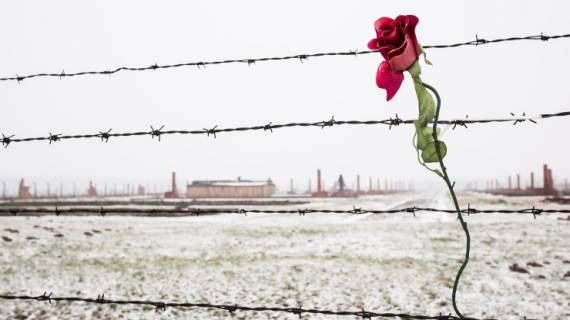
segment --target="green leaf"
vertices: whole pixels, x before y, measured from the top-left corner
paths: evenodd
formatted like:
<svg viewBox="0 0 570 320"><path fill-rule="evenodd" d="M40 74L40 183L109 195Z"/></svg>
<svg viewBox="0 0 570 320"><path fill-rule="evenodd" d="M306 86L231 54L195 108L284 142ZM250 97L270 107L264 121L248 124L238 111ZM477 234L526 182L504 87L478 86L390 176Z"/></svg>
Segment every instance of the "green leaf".
<svg viewBox="0 0 570 320"><path fill-rule="evenodd" d="M425 87L422 82L420 78L413 78L416 94L418 99L419 111L419 117L418 119L423 127L427 126L430 121L432 121L435 115L435 102L432 96Z"/></svg>
<svg viewBox="0 0 570 320"><path fill-rule="evenodd" d="M436 142L432 140L422 151L422 152L421 156L424 162L429 163L439 162L440 158L438 155L436 147ZM442 159L446 156L447 150L446 144L441 141L438 141L439 151L440 151L441 159Z"/></svg>
<svg viewBox="0 0 570 320"><path fill-rule="evenodd" d="M420 52L423 56L424 58L424 62L428 65L432 65L431 60L430 62L427 58L427 55L425 51L421 46L420 48Z"/></svg>
<svg viewBox="0 0 570 320"><path fill-rule="evenodd" d="M422 129L424 130L423 131L424 135L427 135L431 137L433 141L433 128L431 127L426 127Z"/></svg>
<svg viewBox="0 0 570 320"><path fill-rule="evenodd" d="M422 150L431 142L433 141L433 136L431 135L431 131L426 131L427 128L427 130L431 130L430 128L424 127L421 124L417 119L414 123L415 124L417 139L417 149Z"/></svg>
<svg viewBox="0 0 570 320"><path fill-rule="evenodd" d="M431 138L431 140L435 140L433 138L433 127L425 127L423 130L425 135L429 135ZM441 133L441 128L437 128L437 137L439 137Z"/></svg>
<svg viewBox="0 0 570 320"><path fill-rule="evenodd" d="M418 95L420 111L419 119L423 124L427 125L431 121L432 121L435 116L435 103L433 98L429 92L422 85L423 89L421 94L419 97Z"/></svg>

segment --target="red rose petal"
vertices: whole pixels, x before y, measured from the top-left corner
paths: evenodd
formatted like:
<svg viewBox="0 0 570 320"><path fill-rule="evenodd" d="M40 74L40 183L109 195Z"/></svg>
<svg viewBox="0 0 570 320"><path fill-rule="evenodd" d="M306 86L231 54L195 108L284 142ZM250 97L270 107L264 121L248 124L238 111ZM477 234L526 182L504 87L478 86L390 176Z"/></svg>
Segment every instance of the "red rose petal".
<svg viewBox="0 0 570 320"><path fill-rule="evenodd" d="M389 52L395 49L393 46L381 46L379 49L379 50L381 54L384 58L386 60L388 60L388 56Z"/></svg>
<svg viewBox="0 0 570 320"><path fill-rule="evenodd" d="M377 19L374 24L374 27L377 33L379 33L385 29L390 29L394 27L395 20L391 18L387 17L382 17L378 19Z"/></svg>
<svg viewBox="0 0 570 320"><path fill-rule="evenodd" d="M400 15L394 20L397 22L402 24L402 26L407 27L409 26L415 29L415 26L419 23L419 19L417 16L413 15Z"/></svg>
<svg viewBox="0 0 570 320"><path fill-rule="evenodd" d="M403 80L404 80L404 76L402 72L395 71L391 69L389 63L383 61L379 66L377 71L376 80L377 86L380 88L386 89L387 93L386 101L390 101L392 99L399 89Z"/></svg>
<svg viewBox="0 0 570 320"><path fill-rule="evenodd" d="M404 22L405 20L404 28L403 32L407 35L409 35L413 41L418 57L420 54L420 47L415 33L415 29L417 25L419 22L419 18L413 15L409 15L407 16L400 16L396 18L396 21L399 21Z"/></svg>
<svg viewBox="0 0 570 320"><path fill-rule="evenodd" d="M406 35L405 40L401 47L393 50L388 53L388 60L390 65L393 70L398 71L402 71L406 70L418 59L419 55L419 51L417 51L416 46L413 39L410 35Z"/></svg>
<svg viewBox="0 0 570 320"><path fill-rule="evenodd" d="M371 50L378 50L379 48L378 44L378 40L375 38L371 40L368 43L368 48Z"/></svg>
<svg viewBox="0 0 570 320"><path fill-rule="evenodd" d="M383 45L394 45L392 46L397 47L404 41L404 37L401 29L397 28L393 28L395 29L385 30L380 33L378 37L379 38L379 42Z"/></svg>

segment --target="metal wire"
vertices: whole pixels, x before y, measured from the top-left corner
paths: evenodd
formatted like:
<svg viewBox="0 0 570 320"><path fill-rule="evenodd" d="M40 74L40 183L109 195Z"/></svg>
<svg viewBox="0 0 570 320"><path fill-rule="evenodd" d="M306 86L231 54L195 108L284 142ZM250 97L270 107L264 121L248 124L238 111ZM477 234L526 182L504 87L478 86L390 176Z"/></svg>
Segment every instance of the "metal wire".
<svg viewBox="0 0 570 320"><path fill-rule="evenodd" d="M317 127L321 128L344 125L385 125L390 129L394 126L398 126L404 124L408 125L413 124L415 120L401 120L396 113L396 117L382 120L335 120L334 116L329 120L313 122L299 122L280 124L274 124L270 122L264 125L257 125L246 127L220 128L217 125L209 129L205 128L198 130L164 130L164 125L157 129L150 125L150 130L143 131L116 133L111 133L112 129L96 133L84 134L54 134L50 132L47 136L32 137L26 138L14 138L15 135L6 135L4 133L0 139L0 143L5 147L13 143L19 143L37 141L48 141L50 144L64 140L77 139L99 139L104 142L108 142L111 137L121 137L150 136L160 141L163 135L206 135L216 138L219 133L253 131L272 132L277 129L296 127ZM452 125L454 130L457 126L466 128L472 124L505 123L511 123L514 125L528 121L536 124L538 119L545 119L570 116L570 111L548 114L542 114L532 117L527 117L524 113L520 116L516 116L511 113L512 118L482 119L469 119L443 120L437 121L441 124Z"/></svg>
<svg viewBox="0 0 570 320"><path fill-rule="evenodd" d="M27 79L45 77L61 78L89 75L112 75L124 71L155 71L161 69L166 69L186 67L195 67L202 69L209 65L234 64L234 63L252 65L258 62L296 60L303 62L310 58L330 56L357 56L367 54L376 53L379 51L373 50L360 51L356 50L350 50L348 51L300 54L288 56L253 58L231 59L225 60L190 62L160 65L156 64L142 67L130 67L124 66L113 69L102 70L84 71L72 73L67 73L63 71L59 73L40 73L25 75L18 75L11 77L1 77L0 81L16 81L20 82ZM474 40L459 43L436 45L426 45L422 48L429 49L438 49L453 48L465 46L478 46L496 43L529 40L547 41L557 39L570 38L570 34L550 35L539 34L541 35L531 35L527 36L502 38L487 40L476 35Z"/></svg>
<svg viewBox="0 0 570 320"><path fill-rule="evenodd" d="M263 209L217 208L213 209L207 208L144 208L122 207L80 207L62 208L57 206L51 207L0 207L0 214L9 214L14 216L21 215L52 214L57 216L66 215L81 215L92 214L104 216L110 214L126 214L152 216L171 216L190 215L195 216L217 214L241 214L246 215L250 213L283 214L297 214L303 216L307 214L319 213L342 214L381 214L410 213L415 216L416 212L430 212L454 214L456 211L452 209L444 209L425 207L418 207L414 206L410 207L395 209L365 209L354 206L352 209L313 209L306 208L286 209ZM545 213L553 213L570 214L570 208L550 209L533 208L517 209L477 209L468 204L468 207L460 211L468 215L473 214L488 214L492 213L515 214L530 214L535 217ZM65 202L60 205L65 207Z"/></svg>
<svg viewBox="0 0 570 320"><path fill-rule="evenodd" d="M300 320L304 314L314 314L344 316L356 316L364 319L379 318L393 318L406 319L429 320L456 320L460 318L450 315L438 315L434 316L422 315L417 315L402 313L376 312L366 311L363 309L356 311L325 310L319 309L298 307L254 306L202 303L180 302L169 302L146 300L130 300L122 299L118 300L106 299L104 295L98 295L96 299L81 297L62 297L54 296L51 294L44 293L39 296L15 295L0 295L0 299L9 300L42 301L46 301L51 304L53 302L66 302L73 303L80 302L94 304L151 306L157 311L165 311L167 307L172 308L215 309L227 311L232 314L236 311L259 312L275 312L299 315ZM470 320L480 320L476 318L463 318ZM492 318L485 319L492 320Z"/></svg>

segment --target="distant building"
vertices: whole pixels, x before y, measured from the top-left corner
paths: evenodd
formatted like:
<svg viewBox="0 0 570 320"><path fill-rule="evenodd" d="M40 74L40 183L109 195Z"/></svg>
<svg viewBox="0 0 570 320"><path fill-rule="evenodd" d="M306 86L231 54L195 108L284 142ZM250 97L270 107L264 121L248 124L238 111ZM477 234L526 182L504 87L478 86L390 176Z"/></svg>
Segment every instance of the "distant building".
<svg viewBox="0 0 570 320"><path fill-rule="evenodd" d="M275 192L276 188L271 179L269 179L262 181L246 180L239 177L235 180L199 180L187 185L187 198L245 198L268 197L272 196Z"/></svg>
<svg viewBox="0 0 570 320"><path fill-rule="evenodd" d="M18 198L21 199L27 199L31 198L30 187L25 185L24 180L23 178L22 178L19 184L18 193Z"/></svg>
<svg viewBox="0 0 570 320"><path fill-rule="evenodd" d="M534 172L530 172L530 186L524 188L521 186L520 175L517 173L516 186L513 188L511 177L509 175L506 186L500 184L499 180L495 180L487 181L485 192L498 195L515 196L540 196L538 195L555 196L560 192L554 187L554 178L551 170L546 163L543 166L543 183L542 188L535 186L535 177Z"/></svg>
<svg viewBox="0 0 570 320"><path fill-rule="evenodd" d="M95 186L92 182L93 181L89 181L89 186L87 192L87 196L90 197L97 197L97 190Z"/></svg>

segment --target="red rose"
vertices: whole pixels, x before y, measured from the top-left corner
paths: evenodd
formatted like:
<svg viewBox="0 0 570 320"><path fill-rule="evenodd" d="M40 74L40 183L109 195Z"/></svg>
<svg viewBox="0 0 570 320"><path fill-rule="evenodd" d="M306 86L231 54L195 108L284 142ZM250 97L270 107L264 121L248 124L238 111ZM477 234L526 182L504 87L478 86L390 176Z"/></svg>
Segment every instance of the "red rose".
<svg viewBox="0 0 570 320"><path fill-rule="evenodd" d="M398 90L403 80L403 76L402 72L408 69L418 58L421 52L420 47L415 34L415 28L419 21L417 17L413 15L401 16L394 19L383 17L377 20L374 24L377 36L368 43L368 47L373 50L378 50L386 60L378 68L376 81L378 86L387 90L387 100L390 100Z"/></svg>

